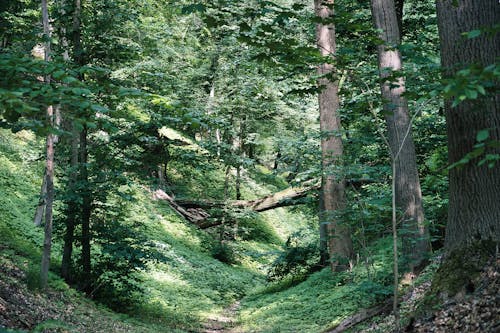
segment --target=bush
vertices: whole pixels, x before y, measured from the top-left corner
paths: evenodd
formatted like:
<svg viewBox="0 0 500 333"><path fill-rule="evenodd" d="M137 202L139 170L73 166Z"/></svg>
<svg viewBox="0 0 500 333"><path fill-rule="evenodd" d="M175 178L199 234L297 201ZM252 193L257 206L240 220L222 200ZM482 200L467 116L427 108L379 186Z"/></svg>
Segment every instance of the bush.
<svg viewBox="0 0 500 333"><path fill-rule="evenodd" d="M268 273L268 281L278 281L286 278L290 278L293 280L302 280L317 269L320 261L320 254L318 240L310 231L303 229L292 234L287 240L283 253L276 259Z"/></svg>
<svg viewBox="0 0 500 333"><path fill-rule="evenodd" d="M212 250L212 257L224 263L232 265L232 264L236 264L239 262L237 256L237 254L233 247L230 244L222 242L214 246Z"/></svg>

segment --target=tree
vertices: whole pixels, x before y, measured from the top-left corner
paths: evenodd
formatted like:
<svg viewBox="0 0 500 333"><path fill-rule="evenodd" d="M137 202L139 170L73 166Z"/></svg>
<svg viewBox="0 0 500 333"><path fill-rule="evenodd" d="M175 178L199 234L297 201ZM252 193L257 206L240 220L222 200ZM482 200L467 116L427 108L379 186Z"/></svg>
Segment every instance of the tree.
<svg viewBox="0 0 500 333"><path fill-rule="evenodd" d="M448 217L445 240L445 247L449 250L463 248L475 241L500 241L500 167L494 160L500 152L498 142L500 138L500 96L497 89L498 75L492 78L488 72L493 73L495 68L498 74L498 58L500 54L500 35L497 30L500 20L500 7L497 0L437 0L438 25L441 45L441 58L444 75L449 80L448 97L445 101L445 105L448 140L448 158L452 166L449 172L450 193ZM476 83L472 86L468 86L472 82ZM459 81L462 74L463 80Z"/></svg>
<svg viewBox="0 0 500 333"><path fill-rule="evenodd" d="M400 33L399 22L395 4L393 0L372 0L371 5L374 24L379 31L382 42L377 48L381 83L381 91L384 102L384 109L388 135L389 148L394 169L395 190L394 194L397 208L403 213L403 253L409 261L409 267L411 271L422 262L429 250L429 236L427 228L424 223L424 215L421 190L416 158L415 147L411 130L412 122L407 101L404 95L406 90L405 80L398 72L402 70L402 60L400 52L397 48L400 44ZM402 8L400 2L397 8Z"/></svg>
<svg viewBox="0 0 500 333"><path fill-rule="evenodd" d="M315 10L317 17L321 19L316 28L317 45L322 56L330 58L328 62L319 65L318 72L321 77L318 81L321 90L319 94L320 128L322 135L321 143L323 172L320 201L320 228L321 248L323 252L327 241L332 271L346 269L339 259L349 259L354 255L349 230L346 225L342 225L339 219L339 211L345 207L345 181L338 171L342 159L343 149L340 118L338 114L339 105L338 82L335 76L335 68L331 61L336 51L335 27L331 22L333 15L333 0L324 1L320 0L315 0Z"/></svg>
<svg viewBox="0 0 500 333"><path fill-rule="evenodd" d="M46 116L48 124L51 128L47 134L46 145L46 151L45 186L46 191L45 208L45 214L44 237L43 249L41 265L41 288L47 288L48 272L50 263L52 240L52 227L54 192L54 161L56 136L52 132L52 128L54 125L54 107L49 105L46 112ZM44 61L50 61L51 57L51 36L49 18L48 8L46 0L42 0L41 4L42 14L43 31L45 40L44 47ZM51 78L48 74L43 80L48 84L50 84Z"/></svg>

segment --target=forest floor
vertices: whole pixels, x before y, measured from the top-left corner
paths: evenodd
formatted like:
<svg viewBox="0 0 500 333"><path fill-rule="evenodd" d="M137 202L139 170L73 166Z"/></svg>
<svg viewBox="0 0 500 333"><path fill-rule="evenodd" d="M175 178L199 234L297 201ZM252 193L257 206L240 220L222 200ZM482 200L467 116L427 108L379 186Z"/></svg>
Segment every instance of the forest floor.
<svg viewBox="0 0 500 333"><path fill-rule="evenodd" d="M52 286L47 292L43 293L27 288L27 281L31 278L19 266L17 262L1 257L0 264L0 332L5 332L7 328L13 328L20 329L22 333L27 330L37 332L156 332L155 327L135 321L129 320L127 316L116 314L102 306L99 306L72 290L58 290Z"/></svg>
<svg viewBox="0 0 500 333"><path fill-rule="evenodd" d="M402 315L404 332L423 333L439 333L456 332L479 333L495 333L500 332L500 257L497 253L496 258L491 258L478 277L473 283L473 288L452 298L446 298L442 304L432 309L426 309L422 307L422 303L426 297L438 297L445 298L445 295L429 295L432 281L428 280L405 293L400 307ZM392 332L394 325L394 318L392 314L384 317L380 316L362 324L363 328L353 329L352 332L369 333L379 333Z"/></svg>

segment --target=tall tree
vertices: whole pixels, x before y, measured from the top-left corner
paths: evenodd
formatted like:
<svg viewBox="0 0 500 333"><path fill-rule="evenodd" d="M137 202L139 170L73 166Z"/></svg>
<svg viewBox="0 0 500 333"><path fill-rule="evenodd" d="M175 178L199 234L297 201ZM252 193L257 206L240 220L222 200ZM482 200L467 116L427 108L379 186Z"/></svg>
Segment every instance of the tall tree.
<svg viewBox="0 0 500 333"><path fill-rule="evenodd" d="M453 79L462 69L470 68L469 77L476 70L482 71L484 67L494 64L498 67L498 58L500 54L500 35L496 27L500 21L500 5L497 0L437 0L438 25L441 45L442 66L446 77ZM478 161L486 155L482 155L451 169L449 175L450 190L448 220L444 245L450 250L464 246L476 240L492 240L498 242L500 238L500 166L498 162L491 167ZM487 144L500 141L500 96L493 82L493 88L489 93L480 88L476 92L454 91L455 99L462 95L471 98L454 106L452 99L445 100L445 105L448 139L448 157L451 164L457 163L473 150L477 140ZM498 156L500 149L493 144L484 153ZM467 38L464 34L476 32ZM483 135L477 135L482 131Z"/></svg>
<svg viewBox="0 0 500 333"><path fill-rule="evenodd" d="M405 79L397 73L402 69L402 59L398 47L401 41L398 17L394 0L371 0L371 6L374 25L380 32L379 38L384 42L377 47L381 85L381 91L384 102L384 110L388 133L388 142L394 165L395 193L396 206L403 214L403 253L409 261L410 270L421 263L429 249L429 234L424 222L424 214L420 182L418 172L415 149L411 128L412 123L407 100L404 96L405 90ZM401 1L397 3L401 7Z"/></svg>
<svg viewBox="0 0 500 333"><path fill-rule="evenodd" d="M345 207L345 182L342 176L335 171L341 163L343 151L340 117L338 113L339 106L338 81L335 77L337 71L331 61L335 55L336 49L335 27L332 21L334 0L314 0L316 16L322 20L316 27L317 46L323 56L329 57L330 61L319 65L318 70L320 77L318 83L321 90L319 94L320 124L320 129L322 133L321 146L323 171L320 201L320 230L321 246L324 258L325 247L327 246L332 270L340 270L348 268L341 262L352 257L353 253L352 243L348 226L342 224L338 217L338 212Z"/></svg>
<svg viewBox="0 0 500 333"><path fill-rule="evenodd" d="M41 287L46 289L48 278L48 271L50 266L52 239L52 227L54 192L54 165L55 143L56 139L54 133L52 133L52 128L54 125L54 109L52 105L48 105L46 112L46 117L50 128L46 141L46 151L45 186L46 190L45 213L44 239L41 266ZM51 35L47 0L42 0L41 3L43 30L45 42L44 43L44 54L45 61L51 61ZM50 84L51 78L49 74L43 80L48 84Z"/></svg>

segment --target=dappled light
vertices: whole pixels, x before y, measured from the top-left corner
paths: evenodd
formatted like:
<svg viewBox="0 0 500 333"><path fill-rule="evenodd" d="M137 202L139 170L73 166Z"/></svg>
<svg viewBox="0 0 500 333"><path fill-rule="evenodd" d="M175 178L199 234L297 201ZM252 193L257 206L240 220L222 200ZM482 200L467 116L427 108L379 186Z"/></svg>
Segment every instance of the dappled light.
<svg viewBox="0 0 500 333"><path fill-rule="evenodd" d="M278 0L264 1L56 0L2 0L0 4L0 332L151 333L229 333L454 332L493 333L498 331L500 215L500 97L499 3L492 0Z"/></svg>

